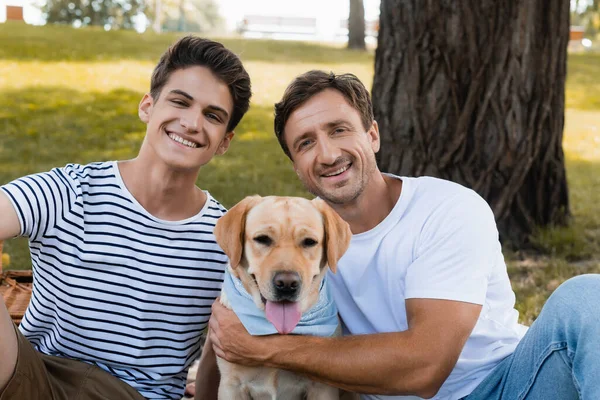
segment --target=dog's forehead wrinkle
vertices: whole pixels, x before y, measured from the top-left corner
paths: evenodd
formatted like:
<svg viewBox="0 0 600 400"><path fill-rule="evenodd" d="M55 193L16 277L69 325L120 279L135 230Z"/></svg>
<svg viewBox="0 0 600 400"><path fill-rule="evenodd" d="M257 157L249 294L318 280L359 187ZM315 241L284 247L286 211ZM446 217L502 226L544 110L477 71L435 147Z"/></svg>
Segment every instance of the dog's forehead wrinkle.
<svg viewBox="0 0 600 400"><path fill-rule="evenodd" d="M311 238L315 240L319 240L323 237L324 231L322 225L316 224L311 225L305 224L296 224L293 228L294 232L294 236L298 238L303 238L307 237Z"/></svg>
<svg viewBox="0 0 600 400"><path fill-rule="evenodd" d="M259 219L254 222L256 223L250 224L246 227L246 232L248 236L254 237L260 235L276 236L280 234L278 225L270 221L263 221Z"/></svg>

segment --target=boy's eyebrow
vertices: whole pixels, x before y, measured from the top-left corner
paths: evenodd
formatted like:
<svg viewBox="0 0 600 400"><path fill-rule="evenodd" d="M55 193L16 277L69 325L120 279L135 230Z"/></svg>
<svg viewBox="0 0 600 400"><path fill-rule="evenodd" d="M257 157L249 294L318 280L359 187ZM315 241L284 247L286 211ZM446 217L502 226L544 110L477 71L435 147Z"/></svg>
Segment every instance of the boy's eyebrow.
<svg viewBox="0 0 600 400"><path fill-rule="evenodd" d="M223 108L219 106L215 105L210 105L206 108L223 114L224 114L224 117L227 118L229 117L229 113Z"/></svg>
<svg viewBox="0 0 600 400"><path fill-rule="evenodd" d="M170 91L170 93L175 94L177 94L186 97L189 101L194 101L194 100L193 96L182 90L178 89L174 89ZM210 105L206 108L208 108L214 111L222 113L227 118L229 117L229 113L223 108L217 105Z"/></svg>
<svg viewBox="0 0 600 400"><path fill-rule="evenodd" d="M176 89L172 90L171 89L170 93L177 94L181 95L185 97L189 100L192 101L194 100L193 96L192 96L186 92L182 90Z"/></svg>

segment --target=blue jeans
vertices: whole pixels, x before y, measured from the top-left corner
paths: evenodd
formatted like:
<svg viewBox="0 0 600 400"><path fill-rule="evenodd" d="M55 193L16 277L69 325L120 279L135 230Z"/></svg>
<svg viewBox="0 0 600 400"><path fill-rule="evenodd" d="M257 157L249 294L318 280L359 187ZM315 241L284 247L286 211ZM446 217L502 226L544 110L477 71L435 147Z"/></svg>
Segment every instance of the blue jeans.
<svg viewBox="0 0 600 400"><path fill-rule="evenodd" d="M577 276L563 283L550 297L541 312L512 355L503 360L465 400L494 400L498 399L515 400L569 400L573 399L594 400L600 399L600 274Z"/></svg>

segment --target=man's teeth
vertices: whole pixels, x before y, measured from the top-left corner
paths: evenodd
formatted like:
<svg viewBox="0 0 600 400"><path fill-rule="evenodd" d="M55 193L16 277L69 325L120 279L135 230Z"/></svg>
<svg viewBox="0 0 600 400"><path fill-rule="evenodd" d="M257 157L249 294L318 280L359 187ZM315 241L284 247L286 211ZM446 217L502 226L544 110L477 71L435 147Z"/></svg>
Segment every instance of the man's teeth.
<svg viewBox="0 0 600 400"><path fill-rule="evenodd" d="M326 177L330 177L333 176L338 175L346 171L350 166L351 165L347 165L331 173L323 175Z"/></svg>
<svg viewBox="0 0 600 400"><path fill-rule="evenodd" d="M168 136L173 140L186 146L193 148L197 148L198 146L198 144L188 141L177 135L172 133L169 133Z"/></svg>

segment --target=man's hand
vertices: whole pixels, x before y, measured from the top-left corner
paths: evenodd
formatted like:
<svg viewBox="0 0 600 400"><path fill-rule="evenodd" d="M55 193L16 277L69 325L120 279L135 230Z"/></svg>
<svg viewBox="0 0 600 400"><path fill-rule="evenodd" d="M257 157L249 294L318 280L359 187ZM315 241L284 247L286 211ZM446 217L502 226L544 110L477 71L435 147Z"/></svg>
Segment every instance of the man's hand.
<svg viewBox="0 0 600 400"><path fill-rule="evenodd" d="M233 363L249 366L266 366L266 361L269 357L268 341L268 337L256 337L249 334L235 313L222 305L218 299L213 303L212 310L212 315L209 322L209 333L215 353L219 357Z"/></svg>

